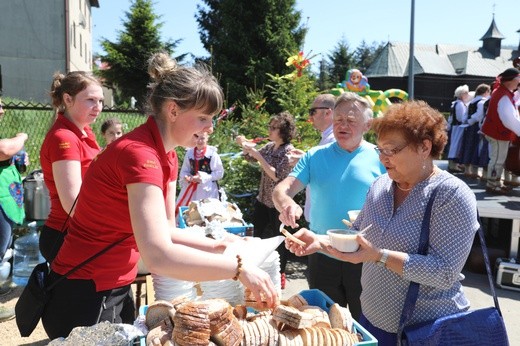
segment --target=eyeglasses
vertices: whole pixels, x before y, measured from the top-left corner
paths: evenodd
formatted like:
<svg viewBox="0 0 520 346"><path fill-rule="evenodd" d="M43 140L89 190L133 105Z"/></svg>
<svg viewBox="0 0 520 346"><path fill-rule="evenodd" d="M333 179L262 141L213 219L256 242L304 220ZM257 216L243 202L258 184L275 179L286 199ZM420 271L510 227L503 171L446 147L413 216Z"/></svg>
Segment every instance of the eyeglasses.
<svg viewBox="0 0 520 346"><path fill-rule="evenodd" d="M318 111L316 110L323 109L331 109L328 107L313 107L309 109L309 114L310 116L314 116L314 114Z"/></svg>
<svg viewBox="0 0 520 346"><path fill-rule="evenodd" d="M278 126L270 125L269 124L268 128L270 131L274 131L275 130L280 128Z"/></svg>
<svg viewBox="0 0 520 346"><path fill-rule="evenodd" d="M406 143L405 145L391 149L385 149L377 147L374 148L379 155L383 155L387 157L391 157L399 153L400 152L410 144Z"/></svg>

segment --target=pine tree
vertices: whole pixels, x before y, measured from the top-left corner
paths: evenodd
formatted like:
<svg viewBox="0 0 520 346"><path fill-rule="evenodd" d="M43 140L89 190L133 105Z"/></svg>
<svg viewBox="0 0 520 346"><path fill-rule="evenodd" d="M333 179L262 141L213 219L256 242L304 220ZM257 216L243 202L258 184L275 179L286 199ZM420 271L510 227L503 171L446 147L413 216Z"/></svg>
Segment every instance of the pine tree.
<svg viewBox="0 0 520 346"><path fill-rule="evenodd" d="M354 53L354 57L357 68L363 72L369 67L382 50L384 48L384 44L381 41L380 43L374 42L370 45L363 40L357 48Z"/></svg>
<svg viewBox="0 0 520 346"><path fill-rule="evenodd" d="M338 42L334 49L328 57L330 66L329 72L331 81L334 82L334 86L338 83L343 82L346 78L346 74L348 70L354 68L359 68L355 65L354 52L350 52L350 48L348 42L344 38Z"/></svg>
<svg viewBox="0 0 520 346"><path fill-rule="evenodd" d="M255 1L233 0L203 0L206 6L198 6L198 12L196 18L200 28L199 33L204 47L211 55L209 63L224 89L226 94L228 103L244 100L247 90L262 89L268 80L267 73L283 75L290 70L285 64L288 56L297 53L303 42L307 29L300 24L301 12L295 10L295 0L259 0Z"/></svg>
<svg viewBox="0 0 520 346"><path fill-rule="evenodd" d="M116 103L128 102L133 95L137 101L136 106L141 109L145 100L149 78L147 71L147 62L151 54L162 51L172 54L174 49L181 40L161 42L160 35L160 29L163 23L157 22L161 17L154 13L152 0L136 0L132 2L129 12L125 12L126 19L123 23L124 29L119 33L116 43L105 39L100 43L107 54L100 56L102 62L108 65L107 69L97 71L108 86L114 88L120 99L116 99ZM180 62L185 57L183 55L176 58Z"/></svg>

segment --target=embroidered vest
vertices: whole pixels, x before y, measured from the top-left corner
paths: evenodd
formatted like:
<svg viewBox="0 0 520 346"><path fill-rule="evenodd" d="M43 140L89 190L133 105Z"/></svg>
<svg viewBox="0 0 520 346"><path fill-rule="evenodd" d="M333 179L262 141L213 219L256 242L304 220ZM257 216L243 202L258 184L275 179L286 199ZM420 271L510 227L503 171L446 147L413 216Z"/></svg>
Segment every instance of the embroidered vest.
<svg viewBox="0 0 520 346"><path fill-rule="evenodd" d="M502 85L495 89L492 94L489 103L488 111L481 129L484 134L488 136L497 140L508 141L511 139L512 132L504 126L498 115L498 102L503 96L507 96L512 104L514 105L513 97L513 93L506 88Z"/></svg>

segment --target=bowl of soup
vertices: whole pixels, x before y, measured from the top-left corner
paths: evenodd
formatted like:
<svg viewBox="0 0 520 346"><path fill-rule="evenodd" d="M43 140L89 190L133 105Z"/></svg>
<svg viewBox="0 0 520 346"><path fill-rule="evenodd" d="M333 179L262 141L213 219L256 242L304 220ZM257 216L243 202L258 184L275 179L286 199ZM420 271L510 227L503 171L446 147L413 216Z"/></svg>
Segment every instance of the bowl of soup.
<svg viewBox="0 0 520 346"><path fill-rule="evenodd" d="M357 230L347 229L332 229L327 231L332 247L333 247L339 251L344 252L353 252L357 251L359 247L359 243L355 240L358 232Z"/></svg>

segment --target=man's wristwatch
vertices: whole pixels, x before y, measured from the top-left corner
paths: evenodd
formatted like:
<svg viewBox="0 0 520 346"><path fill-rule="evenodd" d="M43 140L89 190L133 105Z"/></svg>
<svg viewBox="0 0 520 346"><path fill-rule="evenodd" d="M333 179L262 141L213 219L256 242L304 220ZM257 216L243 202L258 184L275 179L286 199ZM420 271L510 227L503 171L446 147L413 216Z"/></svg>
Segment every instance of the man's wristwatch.
<svg viewBox="0 0 520 346"><path fill-rule="evenodd" d="M388 258L389 252L387 249L382 249L381 252L381 256L379 260L375 263L383 267L387 265L386 264Z"/></svg>

